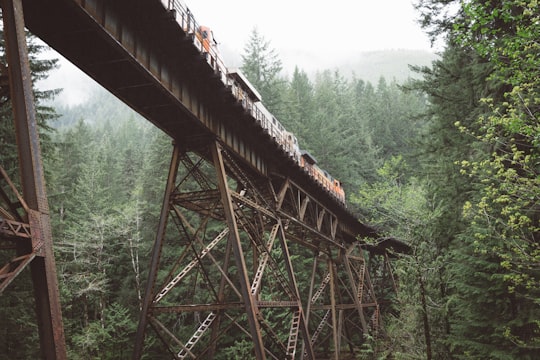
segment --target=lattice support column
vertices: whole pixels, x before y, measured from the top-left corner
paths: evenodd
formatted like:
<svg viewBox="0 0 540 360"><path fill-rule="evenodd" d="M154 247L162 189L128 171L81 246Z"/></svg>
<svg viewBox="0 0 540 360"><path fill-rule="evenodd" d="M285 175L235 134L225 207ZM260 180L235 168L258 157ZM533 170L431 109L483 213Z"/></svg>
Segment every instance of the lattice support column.
<svg viewBox="0 0 540 360"><path fill-rule="evenodd" d="M165 235L171 204L171 199L175 186L176 178L179 165L180 147L175 144L170 165L162 208L156 236L153 248L145 294L143 301L142 308L136 338L133 357L140 360L143 352L144 339L146 330L151 314L151 309L155 293L155 289Z"/></svg>
<svg viewBox="0 0 540 360"><path fill-rule="evenodd" d="M365 340L368 334L373 336L377 335L380 320L379 305L369 275L369 271L364 254L358 243L345 245L337 250L329 246L321 246L320 251L315 252L309 288L306 292L309 296L309 301L306 307L306 316L315 358L325 358L338 359L347 356L357 356L356 351ZM308 354L304 353L305 359Z"/></svg>
<svg viewBox="0 0 540 360"><path fill-rule="evenodd" d="M213 358L218 351L237 346L247 346L253 358L295 359L338 358L345 356L356 356L355 351L364 340L364 334L374 331L379 321L378 305L362 250L358 243L345 243L339 230L337 216L287 178L272 182L251 171L218 143L211 142L184 153L175 147L153 259L137 340L137 348L141 349L147 325L151 326L166 348L177 358ZM299 274L311 274L311 280L296 281Z"/></svg>
<svg viewBox="0 0 540 360"><path fill-rule="evenodd" d="M298 346L309 341L308 330L288 246L286 226L275 210L275 201L268 181L263 181L247 169L219 144L211 142L182 153L176 145L171 163L161 217L152 257L152 262L138 330L134 358L139 359L143 353L145 336L157 335L165 348L178 359L202 358L212 359L217 352L229 348L245 351L237 346L247 346L254 359L298 359ZM307 349L310 360L315 358L310 345Z"/></svg>
<svg viewBox="0 0 540 360"><path fill-rule="evenodd" d="M379 304L374 287L372 282L368 264L368 258L366 258L364 252L358 244L352 244L345 253L344 259L344 263L351 286L355 294L354 299L355 306L360 318L363 330L365 334L371 334L374 338L379 329Z"/></svg>
<svg viewBox="0 0 540 360"><path fill-rule="evenodd" d="M42 355L48 359L66 359L66 352L59 291L54 256L48 204L35 110L31 77L26 41L22 0L1 0L8 67L10 97L13 108L23 197L25 204L21 210L9 205L11 201L8 195L3 191L2 202L0 238L5 239L7 225L13 231L13 225L30 228L30 237L26 238L22 233L16 234L14 244L17 257L0 270L0 277L8 281L0 281L0 293L28 264L31 271ZM7 181L7 176L3 173L3 181Z"/></svg>
<svg viewBox="0 0 540 360"><path fill-rule="evenodd" d="M242 298L253 342L255 355L257 359L266 359L260 324L258 319L259 315L258 307L255 301L255 297L251 295L249 277L237 223L236 220L235 211L228 183L227 175L221 152L221 146L216 142L210 146L214 165L217 173L218 187L221 196L221 200L227 225L229 229L229 242L231 243L236 262Z"/></svg>

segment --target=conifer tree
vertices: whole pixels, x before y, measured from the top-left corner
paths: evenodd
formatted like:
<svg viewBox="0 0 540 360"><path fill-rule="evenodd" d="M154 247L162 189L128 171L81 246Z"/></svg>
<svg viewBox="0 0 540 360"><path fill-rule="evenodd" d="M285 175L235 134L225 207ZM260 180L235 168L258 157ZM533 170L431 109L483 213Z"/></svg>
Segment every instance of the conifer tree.
<svg viewBox="0 0 540 360"><path fill-rule="evenodd" d="M538 177L534 159L538 156L534 138L537 132L538 64L537 57L529 55L539 47L533 35L538 33L538 16L533 2L497 1L493 2L471 1L450 12L447 1L420 1L425 23L433 34L445 34L449 47L444 54L462 63L448 78L447 84L454 82L453 91L434 91L434 115L441 119L446 117L449 136L441 137L437 153L446 155L445 175L433 193L444 198L449 210L439 222L440 238L450 240L445 263L446 284L444 293L448 303L446 343L450 345L455 358L475 357L482 358L533 358L538 350L538 277L536 273L538 261L538 213L536 207ZM435 8L453 16L435 17ZM431 88L444 89L439 78ZM455 80L463 76L469 79L464 83ZM448 64L444 62L442 70L449 69Z"/></svg>
<svg viewBox="0 0 540 360"><path fill-rule="evenodd" d="M460 124L462 130L482 143L487 150L473 162L461 161L462 171L475 184L476 190L464 207L465 220L470 224L462 239L467 245L458 254L463 256L465 267L474 271L474 276L460 278L459 289L465 301L460 310L460 330L453 340L468 353L477 356L489 355L494 358L513 358L534 359L540 348L540 325L538 321L540 314L540 278L537 267L540 260L539 229L540 212L537 204L540 196L538 179L539 175L538 124L540 105L540 62L536 55L540 47L536 37L540 29L540 17L536 2L505 1L473 2L464 5L465 19L454 29L456 39L465 46L469 46L493 65L489 81L498 86L483 97L487 112L477 117L475 126ZM481 283L485 290L480 293L475 289Z"/></svg>
<svg viewBox="0 0 540 360"><path fill-rule="evenodd" d="M248 42L244 48L244 54L242 54L242 64L241 69L250 81L254 87L258 90L262 97L262 101L269 111L270 111L279 119L284 116L282 94L284 93L286 81L281 77L282 63L276 51L271 47L271 43L260 34L257 28L254 28Z"/></svg>
<svg viewBox="0 0 540 360"><path fill-rule="evenodd" d="M306 128L305 124L307 124L312 116L313 100L314 91L313 89L313 85L306 72L296 67L293 73L292 79L288 82L288 86L285 98L285 113L282 120L284 126L295 134L302 145L306 143L307 139L305 134Z"/></svg>

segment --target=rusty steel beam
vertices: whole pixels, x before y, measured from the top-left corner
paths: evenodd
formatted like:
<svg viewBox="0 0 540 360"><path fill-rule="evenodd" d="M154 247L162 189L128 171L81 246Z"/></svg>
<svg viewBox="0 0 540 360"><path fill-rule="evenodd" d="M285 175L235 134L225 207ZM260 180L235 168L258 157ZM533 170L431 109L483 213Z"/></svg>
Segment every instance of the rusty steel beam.
<svg viewBox="0 0 540 360"><path fill-rule="evenodd" d="M2 9L8 66L10 93L14 116L23 196L29 209L29 220L32 236L30 247L18 245L18 253L34 253L38 255L30 262L42 354L46 359L66 359L66 352L60 300L53 250L49 213L35 110L28 54L27 50L22 0L4 0L0 2Z"/></svg>
<svg viewBox="0 0 540 360"><path fill-rule="evenodd" d="M280 230L279 238L283 253L285 254L284 259L285 267L288 274L290 283L293 285L294 296L298 299L300 299L300 294L298 288L294 271L289 250L286 239L286 235L280 220L279 222L280 226L279 230ZM299 313L299 328L302 334L304 339L309 339L309 332L306 319L305 314L302 308L300 306ZM307 358L311 360L315 359L312 346L308 343L304 350L307 355Z"/></svg>
<svg viewBox="0 0 540 360"><path fill-rule="evenodd" d="M354 242L357 235L377 237L375 229L360 223L355 216L323 190L321 186L302 170L239 104L222 80L216 77L215 69L206 60L194 44L188 31L175 21L170 3L162 1L100 0L22 0L27 8L26 15L28 27L35 34L135 110L179 142L194 144L216 137L254 169L264 176L274 173L293 179L328 207L339 220L332 225L348 235L346 241ZM93 43L96 51L88 52L88 43ZM70 19L65 21L51 21L47 19ZM331 237L335 231L329 230Z"/></svg>
<svg viewBox="0 0 540 360"><path fill-rule="evenodd" d="M193 43L191 35L171 19L171 10L159 1L105 0L22 0L32 11L27 15L30 30L116 96L174 139L185 142L216 135L225 143L243 156L255 168L262 172L267 172L266 154L260 151L257 143L243 134L245 126L238 127L230 117L247 117L241 107L235 106L232 95L223 97L223 84L215 75L214 71ZM46 17L57 18L76 17L79 27L75 29L72 21L47 22ZM229 111L215 111L216 102L221 107L226 103ZM88 43L93 44L92 51L88 51Z"/></svg>
<svg viewBox="0 0 540 360"><path fill-rule="evenodd" d="M232 199L227 181L227 176L221 152L221 145L215 141L211 149L214 165L217 173L218 187L220 191L222 204L224 209L226 219L229 230L229 241L231 242L238 270L241 290L254 347L255 355L258 360L262 360L266 359L259 320L258 321L259 312L254 298L251 296L249 279L239 233L235 217Z"/></svg>
<svg viewBox="0 0 540 360"><path fill-rule="evenodd" d="M159 268L159 264L161 257L161 252L163 245L166 227L167 227L168 215L170 208L170 198L173 192L179 164L180 147L175 143L171 160L164 198L163 201L160 219L156 236L154 243L153 248L148 278L137 331L133 355L133 359L140 359L142 355L145 333L148 323L150 315L150 310L154 297L154 288Z"/></svg>
<svg viewBox="0 0 540 360"><path fill-rule="evenodd" d="M16 221L11 220L0 217L0 237L13 238L31 238L31 231L30 226L28 223Z"/></svg>
<svg viewBox="0 0 540 360"><path fill-rule="evenodd" d="M357 274L358 278L357 281L354 276L351 263L352 258L348 255L354 250L352 245L347 251L345 260L344 261L346 271L352 288L353 294L361 294L358 296L353 296L356 307L359 314L362 327L363 331L367 333L368 329L367 324L365 319L364 312L362 306L363 301L362 296L364 285L364 273L366 269L366 265L363 263L361 264L362 268L361 274ZM363 262L363 258L361 261Z"/></svg>
<svg viewBox="0 0 540 360"><path fill-rule="evenodd" d="M337 326L337 313L336 294L335 271L335 265L330 258L327 261L328 270L330 275L330 279L329 283L330 287L330 306L332 329L332 334L334 346L334 360L339 360L339 354L340 350L337 344L339 344L339 336Z"/></svg>
<svg viewBox="0 0 540 360"><path fill-rule="evenodd" d="M335 305L335 309L340 310L357 310L358 306L357 304L353 303L341 303ZM328 305L316 305L312 306L312 310L328 310L332 309L332 306L327 304ZM373 308L377 307L377 303L364 303L360 305L363 308Z"/></svg>

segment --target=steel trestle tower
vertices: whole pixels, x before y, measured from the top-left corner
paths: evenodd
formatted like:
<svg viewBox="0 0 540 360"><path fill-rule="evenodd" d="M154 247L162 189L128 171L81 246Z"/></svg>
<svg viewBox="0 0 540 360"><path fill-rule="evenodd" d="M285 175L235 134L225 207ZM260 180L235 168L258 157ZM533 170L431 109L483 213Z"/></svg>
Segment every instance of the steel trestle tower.
<svg viewBox="0 0 540 360"><path fill-rule="evenodd" d="M187 148L177 144L174 148L158 231L154 245L149 278L138 331L134 358L141 358L145 337L150 327L175 358L212 358L217 350L244 345L256 359L315 359L322 355L338 359L345 353L354 354L363 340L363 334L374 333L378 327L379 309L369 277L362 249L355 244L345 244L340 233L337 217L290 180L277 175L266 178L254 173L220 143L212 139ZM296 278L305 273L301 282Z"/></svg>

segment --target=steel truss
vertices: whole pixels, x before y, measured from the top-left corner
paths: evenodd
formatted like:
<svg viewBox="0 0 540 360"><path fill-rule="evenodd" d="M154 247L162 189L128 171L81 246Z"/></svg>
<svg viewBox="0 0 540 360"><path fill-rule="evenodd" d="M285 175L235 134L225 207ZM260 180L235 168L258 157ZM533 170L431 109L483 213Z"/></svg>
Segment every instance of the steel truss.
<svg viewBox="0 0 540 360"><path fill-rule="evenodd" d="M135 347L134 358L139 359L144 351L144 339L150 327L174 359L212 359L217 352L227 351L232 355L261 359L292 359L341 358L344 353L354 355L364 340L364 334L373 333L378 327L378 306L361 248L356 244L346 244L341 236L338 218L288 178L278 176L264 177L254 173L218 142L213 140L204 145L185 149L175 144L173 153L158 232L156 237Z"/></svg>

